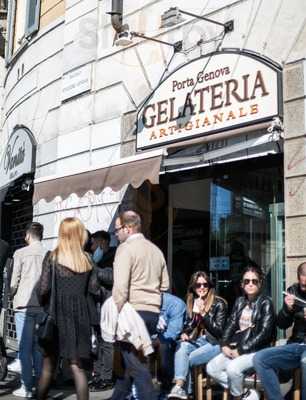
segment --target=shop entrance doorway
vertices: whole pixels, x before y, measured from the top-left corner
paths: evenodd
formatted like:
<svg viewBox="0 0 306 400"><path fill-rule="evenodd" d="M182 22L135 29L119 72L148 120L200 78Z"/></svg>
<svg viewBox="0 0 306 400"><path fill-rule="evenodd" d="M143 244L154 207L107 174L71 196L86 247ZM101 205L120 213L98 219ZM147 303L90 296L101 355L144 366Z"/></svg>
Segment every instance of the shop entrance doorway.
<svg viewBox="0 0 306 400"><path fill-rule="evenodd" d="M183 298L186 294L186 282L188 282L193 272L206 269L209 261L210 212L209 198L210 188L210 180L198 180L200 181L187 182L178 184L170 185L169 190L169 200L173 221L171 229L172 237L172 288L174 293Z"/></svg>
<svg viewBox="0 0 306 400"><path fill-rule="evenodd" d="M241 292L240 287L241 272L248 264L260 266L263 270L266 278L265 287L266 292L273 297L275 304L279 306L282 301L282 293L285 276L284 265L284 234L282 169L277 166L269 165L260 169L256 163L244 162L227 168L215 169L210 176L203 179L189 180L184 176L184 181L169 185L169 202L168 261L172 277L173 292L181 297L185 297L189 279L193 272L200 270L208 271L215 284L217 293L225 298L231 307Z"/></svg>

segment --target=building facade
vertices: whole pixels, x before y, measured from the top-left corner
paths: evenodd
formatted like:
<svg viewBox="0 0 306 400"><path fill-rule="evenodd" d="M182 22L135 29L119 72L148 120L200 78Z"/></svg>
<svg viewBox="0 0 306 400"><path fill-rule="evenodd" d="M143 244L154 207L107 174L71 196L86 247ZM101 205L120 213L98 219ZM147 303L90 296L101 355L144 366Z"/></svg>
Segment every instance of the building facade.
<svg viewBox="0 0 306 400"><path fill-rule="evenodd" d="M277 304L281 304L284 285L294 280L297 263L306 259L305 210L306 205L305 84L306 5L303 0L284 1L236 0L204 1L142 0L115 1L105 0L9 0L3 127L1 145L3 149L1 169L2 233L15 247L21 246L24 224L34 218L45 225L45 246L52 247L55 243L59 223L64 217L74 215L80 218L91 231L102 229L111 230L117 210L134 207L143 215L145 231L167 254L174 292L183 295L191 273L198 269L209 269L220 293L232 300L239 286L239 272L246 263L252 262L263 267L266 273L268 288ZM123 7L123 20L116 34L114 20L118 5ZM203 16L218 23L201 19L197 16Z"/></svg>

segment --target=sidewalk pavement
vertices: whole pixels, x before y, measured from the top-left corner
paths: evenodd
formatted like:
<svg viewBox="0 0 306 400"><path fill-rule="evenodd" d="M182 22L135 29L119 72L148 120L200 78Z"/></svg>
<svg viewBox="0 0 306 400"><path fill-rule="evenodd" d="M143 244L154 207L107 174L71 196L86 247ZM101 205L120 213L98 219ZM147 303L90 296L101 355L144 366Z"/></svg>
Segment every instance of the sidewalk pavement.
<svg viewBox="0 0 306 400"><path fill-rule="evenodd" d="M0 381L0 396L1 400L18 400L18 399L22 400L23 399L12 395L12 391L16 389L19 385L19 380L17 375L9 373L5 381ZM57 389L52 389L49 394L49 399L60 400L76 400L76 395L74 394L74 390L73 386L68 386L63 388ZM112 393L112 389L107 391L90 393L90 400L110 400Z"/></svg>

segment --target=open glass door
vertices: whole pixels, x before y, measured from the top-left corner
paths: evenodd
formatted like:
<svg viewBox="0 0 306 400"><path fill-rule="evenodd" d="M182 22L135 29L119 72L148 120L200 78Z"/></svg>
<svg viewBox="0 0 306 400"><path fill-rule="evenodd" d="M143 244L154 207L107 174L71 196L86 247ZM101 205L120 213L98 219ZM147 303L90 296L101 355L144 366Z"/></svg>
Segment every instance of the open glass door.
<svg viewBox="0 0 306 400"><path fill-rule="evenodd" d="M283 205L283 179L280 166L271 165L261 166L255 163L252 169L234 165L226 170L214 171L214 177L181 182L178 176L177 183L169 184L168 263L172 277L173 292L184 299L189 279L192 273L199 270L206 270L214 281L217 293L226 299L230 308L241 293L241 273L247 265L260 266L265 274L266 280L265 289L267 294L272 296L277 309L281 306L285 271L284 264L284 228Z"/></svg>
<svg viewBox="0 0 306 400"><path fill-rule="evenodd" d="M263 169L247 173L236 171L230 175L215 178L211 185L210 222L211 229L210 234L210 255L209 266L211 274L216 283L217 292L226 299L231 307L236 299L241 293L241 272L248 265L260 266L265 274L265 289L267 294L272 296L274 302L280 307L282 300L281 292L283 287L284 277L284 237L282 203L273 203L276 199L275 194L278 188L278 182L273 175L273 169Z"/></svg>

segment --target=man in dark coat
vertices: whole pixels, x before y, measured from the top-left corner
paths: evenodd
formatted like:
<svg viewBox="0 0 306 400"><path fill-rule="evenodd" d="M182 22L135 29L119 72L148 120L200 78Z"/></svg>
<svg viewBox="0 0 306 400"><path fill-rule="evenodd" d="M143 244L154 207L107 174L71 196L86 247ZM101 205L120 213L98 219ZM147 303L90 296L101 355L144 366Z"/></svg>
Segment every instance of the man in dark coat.
<svg viewBox="0 0 306 400"><path fill-rule="evenodd" d="M111 296L113 284L113 265L116 249L115 247L110 247L110 242L111 238L109 233L105 231L97 231L92 236L92 254L97 257L95 261L97 266L96 272L98 281L101 286L99 304L100 307L107 298ZM94 378L89 388L91 392L107 390L113 388L113 343L111 343L104 341L99 332L98 358L94 366Z"/></svg>

